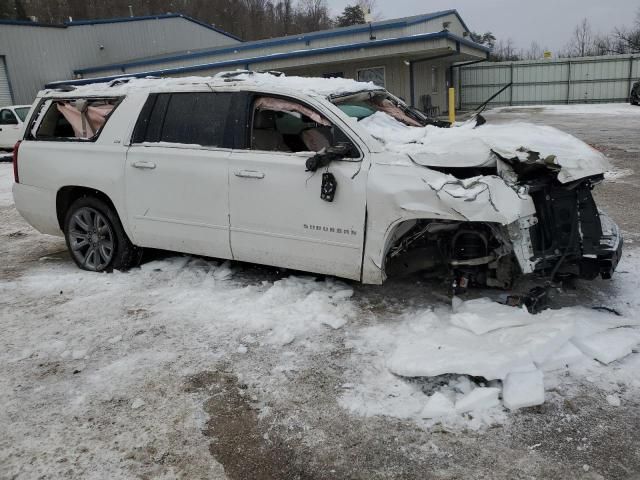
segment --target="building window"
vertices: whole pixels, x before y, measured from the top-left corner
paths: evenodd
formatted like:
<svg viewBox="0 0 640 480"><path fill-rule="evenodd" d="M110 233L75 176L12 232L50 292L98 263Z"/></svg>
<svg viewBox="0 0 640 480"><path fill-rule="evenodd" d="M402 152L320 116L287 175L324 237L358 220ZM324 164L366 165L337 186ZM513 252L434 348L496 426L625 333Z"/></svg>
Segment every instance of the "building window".
<svg viewBox="0 0 640 480"><path fill-rule="evenodd" d="M385 67L374 67L372 68L362 69L357 71L357 77L358 81L367 82L372 82L378 86L385 87Z"/></svg>
<svg viewBox="0 0 640 480"><path fill-rule="evenodd" d="M324 79L325 78L344 78L344 72L332 72L330 73L326 73L322 75Z"/></svg>
<svg viewBox="0 0 640 480"><path fill-rule="evenodd" d="M433 66L431 70L431 78L432 92L437 94L438 90L438 67Z"/></svg>

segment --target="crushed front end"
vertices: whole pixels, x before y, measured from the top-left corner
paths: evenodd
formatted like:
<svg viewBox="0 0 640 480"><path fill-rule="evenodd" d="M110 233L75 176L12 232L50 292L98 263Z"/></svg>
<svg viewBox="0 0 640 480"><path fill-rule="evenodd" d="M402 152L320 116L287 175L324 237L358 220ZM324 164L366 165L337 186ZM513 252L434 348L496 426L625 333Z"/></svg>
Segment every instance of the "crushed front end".
<svg viewBox="0 0 640 480"><path fill-rule="evenodd" d="M544 181L532 182L529 186L529 193L533 199L536 209L538 221L530 230L535 270L552 278L575 277L591 280L599 276L605 279L610 279L617 266L621 255L623 240L618 228L608 215L598 209L592 194L593 188L604 179L601 175L564 184L554 181Z"/></svg>
<svg viewBox="0 0 640 480"><path fill-rule="evenodd" d="M598 277L610 279L621 256L623 241L617 226L606 214L598 209L593 196L593 189L604 180L602 173L563 183L558 178L559 169L540 162L524 163L496 155L495 167L491 169L432 168L431 174L447 175L443 178L430 178L423 174L423 179L437 199L439 218L421 219L402 223L396 230L386 255L386 275L393 276L431 270L452 281L452 289L458 293L472 287L511 288L515 279L522 275L534 275L546 281L558 281L576 278L592 280ZM451 209L456 218L445 219L446 208Z"/></svg>

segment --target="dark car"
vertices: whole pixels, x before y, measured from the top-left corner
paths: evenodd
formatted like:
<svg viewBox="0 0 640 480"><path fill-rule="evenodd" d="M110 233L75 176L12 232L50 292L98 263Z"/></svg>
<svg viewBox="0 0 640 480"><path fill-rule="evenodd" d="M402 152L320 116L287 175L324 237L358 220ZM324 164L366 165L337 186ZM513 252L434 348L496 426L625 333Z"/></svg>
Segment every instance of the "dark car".
<svg viewBox="0 0 640 480"><path fill-rule="evenodd" d="M640 105L640 81L637 81L633 86L630 95L630 103L633 105Z"/></svg>

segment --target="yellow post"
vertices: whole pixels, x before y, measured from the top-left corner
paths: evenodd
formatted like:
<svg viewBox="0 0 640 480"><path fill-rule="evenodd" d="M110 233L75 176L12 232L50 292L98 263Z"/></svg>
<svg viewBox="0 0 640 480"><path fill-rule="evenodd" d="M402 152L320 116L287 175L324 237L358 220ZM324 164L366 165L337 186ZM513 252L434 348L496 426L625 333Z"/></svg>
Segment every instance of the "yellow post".
<svg viewBox="0 0 640 480"><path fill-rule="evenodd" d="M449 88L448 93L449 93L448 98L448 106L449 118L449 122L454 123L456 118L455 111L455 88Z"/></svg>

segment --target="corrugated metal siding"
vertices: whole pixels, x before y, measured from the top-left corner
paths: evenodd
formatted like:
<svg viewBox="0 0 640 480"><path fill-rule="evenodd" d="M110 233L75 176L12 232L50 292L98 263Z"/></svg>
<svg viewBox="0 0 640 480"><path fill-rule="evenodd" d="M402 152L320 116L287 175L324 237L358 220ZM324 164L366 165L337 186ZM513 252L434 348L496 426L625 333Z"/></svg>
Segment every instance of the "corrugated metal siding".
<svg viewBox="0 0 640 480"><path fill-rule="evenodd" d="M4 57L0 56L0 107L9 105L13 104L13 101L8 77L5 62Z"/></svg>
<svg viewBox="0 0 640 480"><path fill-rule="evenodd" d="M5 25L0 25L0 55L5 55L8 70L13 81L14 99L17 103L31 103L37 91L48 82L73 78L73 69L115 62L138 57L164 54L193 49L239 43L231 38L182 18L166 18L130 22L72 26L64 28Z"/></svg>
<svg viewBox="0 0 640 480"><path fill-rule="evenodd" d="M640 56L628 55L592 57L542 61L485 63L459 68L457 83L463 109L472 109L484 102L501 88L513 81L513 85L490 103L495 106L504 105L556 104L615 102L624 102L628 100L631 85L640 75Z"/></svg>

